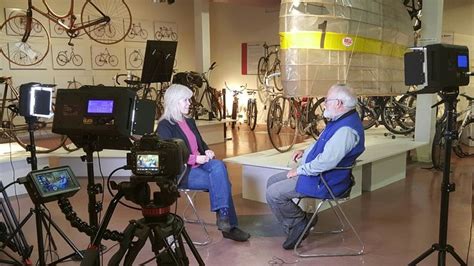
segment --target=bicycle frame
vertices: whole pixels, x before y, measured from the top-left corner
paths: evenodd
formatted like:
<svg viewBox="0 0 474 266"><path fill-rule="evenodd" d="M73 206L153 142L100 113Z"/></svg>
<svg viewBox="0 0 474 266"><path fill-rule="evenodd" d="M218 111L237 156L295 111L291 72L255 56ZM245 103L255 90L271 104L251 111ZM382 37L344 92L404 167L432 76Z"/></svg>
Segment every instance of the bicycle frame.
<svg viewBox="0 0 474 266"><path fill-rule="evenodd" d="M80 30L106 22L110 22L110 17L105 15L91 0L86 0L86 3L90 3L102 16L102 17L92 21L90 21L79 26L77 26L74 24L77 18L74 14L74 0L70 0L70 4L69 11L64 15L59 15L52 11L48 4L47 4L46 0L41 0L46 8L47 12L45 12L36 7L32 4L32 0L28 0L28 6L26 14L27 18L26 29L22 39L23 42L26 42L29 36L32 29L32 12L33 10L37 12L51 21L60 26L67 32L69 36L73 36ZM64 24L62 20L69 17L69 25Z"/></svg>

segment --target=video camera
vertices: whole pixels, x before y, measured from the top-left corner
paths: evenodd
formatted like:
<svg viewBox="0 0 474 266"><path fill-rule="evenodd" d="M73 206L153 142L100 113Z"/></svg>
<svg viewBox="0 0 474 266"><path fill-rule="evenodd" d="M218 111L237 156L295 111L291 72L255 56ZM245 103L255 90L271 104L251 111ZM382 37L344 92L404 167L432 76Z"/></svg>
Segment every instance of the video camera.
<svg viewBox="0 0 474 266"><path fill-rule="evenodd" d="M411 48L412 51L405 54L404 58L405 72L405 84L409 86L414 85L419 85L425 87L417 93L434 93L445 89L450 88L468 85L471 73L469 71L469 52L466 46L443 44L434 44L423 47L419 47Z"/></svg>
<svg viewBox="0 0 474 266"><path fill-rule="evenodd" d="M131 152L127 154L127 165L131 170L134 175L141 179L151 179L159 177L167 177L174 178L181 173L182 169L181 169L189 155L189 153L185 144L182 140L178 139L166 140L159 140L158 136L154 135L145 135L131 147Z"/></svg>

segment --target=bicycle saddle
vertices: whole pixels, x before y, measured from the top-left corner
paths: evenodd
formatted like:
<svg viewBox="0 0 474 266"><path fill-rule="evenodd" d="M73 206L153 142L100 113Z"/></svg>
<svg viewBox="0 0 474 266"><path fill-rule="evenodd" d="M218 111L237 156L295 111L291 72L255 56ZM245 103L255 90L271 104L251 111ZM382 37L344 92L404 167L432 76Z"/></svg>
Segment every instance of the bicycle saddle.
<svg viewBox="0 0 474 266"><path fill-rule="evenodd" d="M10 79L11 79L11 77L3 76L1 76L0 79L0 83L3 83Z"/></svg>

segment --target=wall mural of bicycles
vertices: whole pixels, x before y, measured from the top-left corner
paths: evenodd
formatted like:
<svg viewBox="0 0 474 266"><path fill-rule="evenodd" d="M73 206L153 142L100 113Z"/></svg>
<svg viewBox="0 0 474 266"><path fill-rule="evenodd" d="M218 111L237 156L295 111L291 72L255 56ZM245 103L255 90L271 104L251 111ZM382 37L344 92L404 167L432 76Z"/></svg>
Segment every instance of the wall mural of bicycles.
<svg viewBox="0 0 474 266"><path fill-rule="evenodd" d="M125 51L126 69L135 70L142 69L145 52L145 48L134 48L128 47L124 49L126 50Z"/></svg>
<svg viewBox="0 0 474 266"><path fill-rule="evenodd" d="M64 45L60 46L56 46L52 45L52 55L53 69L86 69L85 56L87 53L87 48L80 46L68 46Z"/></svg>
<svg viewBox="0 0 474 266"><path fill-rule="evenodd" d="M116 70L123 68L123 64L121 60L120 60L123 56L118 49L111 46L91 46L91 59L92 69L109 69Z"/></svg>
<svg viewBox="0 0 474 266"><path fill-rule="evenodd" d="M168 41L177 41L178 39L178 30L177 23L173 22L167 22L155 21L154 24L154 38L155 40Z"/></svg>
<svg viewBox="0 0 474 266"><path fill-rule="evenodd" d="M5 19L13 18L6 26L6 34L10 36L21 36L23 35L26 22L26 10L17 8L5 8ZM46 29L38 20L33 20L32 25L32 29L30 35L32 37L46 37Z"/></svg>
<svg viewBox="0 0 474 266"><path fill-rule="evenodd" d="M152 21L144 20L134 20L133 22L132 20L131 28L124 40L128 42L146 42L146 40L154 38L153 37L153 23Z"/></svg>

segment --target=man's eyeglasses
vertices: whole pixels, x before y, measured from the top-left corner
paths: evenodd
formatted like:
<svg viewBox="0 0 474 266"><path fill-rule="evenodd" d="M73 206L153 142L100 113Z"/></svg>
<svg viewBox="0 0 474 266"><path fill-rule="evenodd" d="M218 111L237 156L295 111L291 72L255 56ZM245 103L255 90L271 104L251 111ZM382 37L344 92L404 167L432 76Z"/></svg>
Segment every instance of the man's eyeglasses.
<svg viewBox="0 0 474 266"><path fill-rule="evenodd" d="M326 98L324 102L326 104L328 103L326 102L333 101L340 101L340 99L334 99L336 98L330 99L332 98Z"/></svg>

